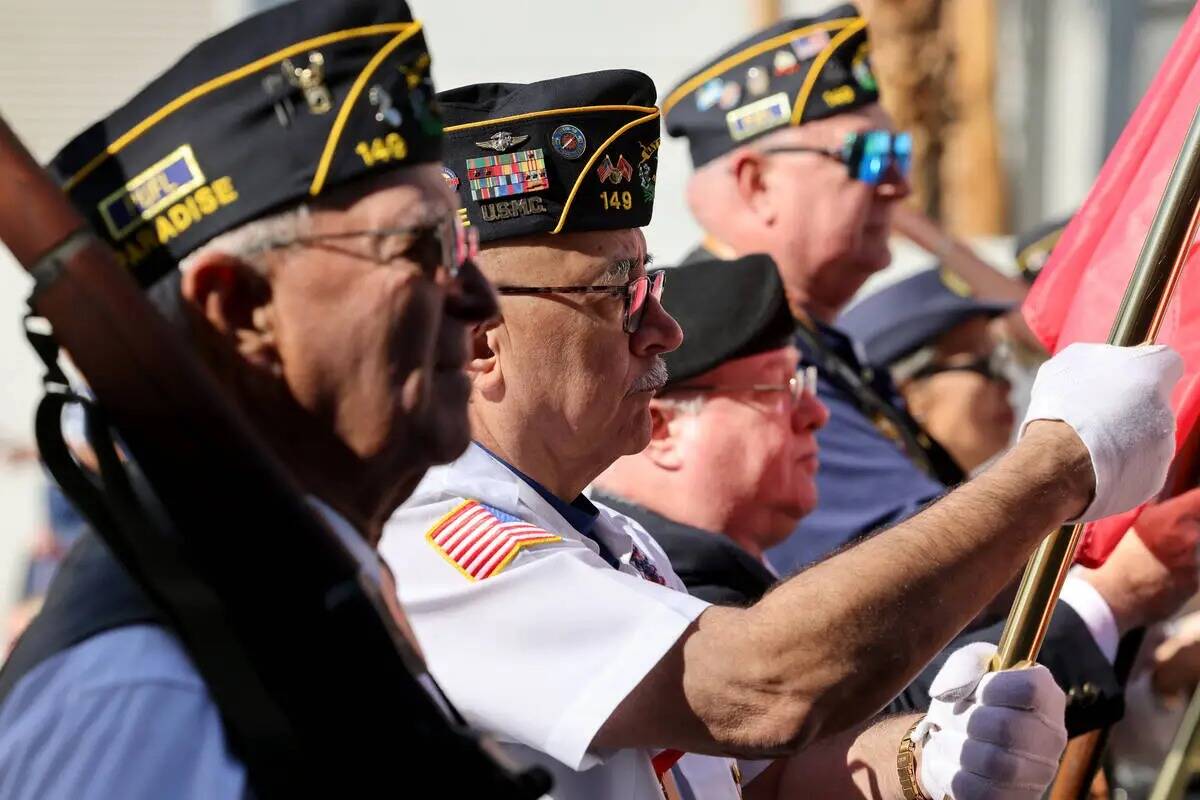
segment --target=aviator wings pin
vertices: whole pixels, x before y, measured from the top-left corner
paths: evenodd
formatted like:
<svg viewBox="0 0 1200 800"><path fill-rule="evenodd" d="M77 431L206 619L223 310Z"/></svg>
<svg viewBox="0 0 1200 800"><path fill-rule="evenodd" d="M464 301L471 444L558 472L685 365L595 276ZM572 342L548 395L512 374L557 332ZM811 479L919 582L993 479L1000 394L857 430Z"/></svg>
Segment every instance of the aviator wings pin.
<svg viewBox="0 0 1200 800"><path fill-rule="evenodd" d="M526 141L530 136L524 135L515 136L506 131L498 131L484 141L476 141L475 144L480 147L498 152L503 152Z"/></svg>

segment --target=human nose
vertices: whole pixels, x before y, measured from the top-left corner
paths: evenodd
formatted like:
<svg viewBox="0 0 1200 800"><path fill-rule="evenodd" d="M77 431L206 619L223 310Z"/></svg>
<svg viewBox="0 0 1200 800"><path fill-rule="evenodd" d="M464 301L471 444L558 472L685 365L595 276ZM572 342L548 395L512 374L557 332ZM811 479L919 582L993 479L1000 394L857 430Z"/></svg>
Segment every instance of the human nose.
<svg viewBox="0 0 1200 800"><path fill-rule="evenodd" d="M822 428L829 420L829 410L812 392L803 392L794 404L791 417L794 433L810 433Z"/></svg>
<svg viewBox="0 0 1200 800"><path fill-rule="evenodd" d="M676 350L683 341L683 332L677 321L665 309L657 297L652 296L646 299L647 306L640 325L637 331L630 335L630 347L636 356L648 356L659 355Z"/></svg>

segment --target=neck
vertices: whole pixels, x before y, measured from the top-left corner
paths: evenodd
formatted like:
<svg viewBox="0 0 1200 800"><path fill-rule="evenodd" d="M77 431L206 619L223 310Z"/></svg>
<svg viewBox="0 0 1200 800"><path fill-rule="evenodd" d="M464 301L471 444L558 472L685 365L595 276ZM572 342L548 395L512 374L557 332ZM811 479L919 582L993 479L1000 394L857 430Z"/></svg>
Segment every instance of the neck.
<svg viewBox="0 0 1200 800"><path fill-rule="evenodd" d="M603 470L595 468L595 461L583 463L564 458L552 447L527 430L501 432L489 427L482 420L472 418L472 433L475 440L505 462L539 483L551 493L565 502L572 502Z"/></svg>
<svg viewBox="0 0 1200 800"><path fill-rule="evenodd" d="M306 495L316 497L342 516L371 543L378 541L383 525L394 509L415 487L424 468L406 464L402 469L392 460L389 465L374 464L359 457L339 439L316 425L281 424L282 415L255 415L254 425L266 438L275 456L285 465Z"/></svg>

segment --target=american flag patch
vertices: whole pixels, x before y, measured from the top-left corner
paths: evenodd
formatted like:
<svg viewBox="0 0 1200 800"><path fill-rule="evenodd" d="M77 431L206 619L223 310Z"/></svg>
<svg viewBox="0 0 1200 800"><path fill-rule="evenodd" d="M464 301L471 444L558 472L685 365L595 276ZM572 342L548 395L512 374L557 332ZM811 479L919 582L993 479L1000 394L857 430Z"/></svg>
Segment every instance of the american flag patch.
<svg viewBox="0 0 1200 800"><path fill-rule="evenodd" d="M426 535L426 539L452 564L470 580L482 580L501 572L516 556L522 548L562 541L561 537L497 509L474 500L467 500L457 506L434 525Z"/></svg>

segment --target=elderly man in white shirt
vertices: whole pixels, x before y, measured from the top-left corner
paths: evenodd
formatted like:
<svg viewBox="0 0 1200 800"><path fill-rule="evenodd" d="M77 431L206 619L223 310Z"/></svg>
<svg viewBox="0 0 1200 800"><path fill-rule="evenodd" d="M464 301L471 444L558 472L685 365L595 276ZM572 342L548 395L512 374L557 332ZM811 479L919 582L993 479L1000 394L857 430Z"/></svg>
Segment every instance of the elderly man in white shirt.
<svg viewBox="0 0 1200 800"><path fill-rule="evenodd" d="M666 379L660 356L678 346L682 332L659 303L664 275L650 272L642 232L651 215L659 137L654 86L639 72L608 71L527 84L483 84L441 93L448 143L446 181L460 193L461 216L479 229L486 246L479 261L501 296L501 319L475 329L470 414L475 442L454 465L433 469L386 526L380 550L397 575L399 595L435 676L468 721L504 742L514 758L552 770L558 798L657 798L679 792L697 797L828 797L1038 798L1052 779L1065 738L1062 694L1044 667L985 674L991 646L967 648L951 657L931 688L934 701L925 717L899 717L865 725L1010 579L1046 531L1068 519L1105 516L1145 500L1161 486L1173 447L1173 423L1166 397L1181 370L1177 355L1163 348L1074 347L1053 360L1040 378L1022 440L992 468L913 518L781 584L750 609L717 607L687 596L653 538L635 522L584 498L581 491L617 457L643 448L650 437L649 399Z"/></svg>

